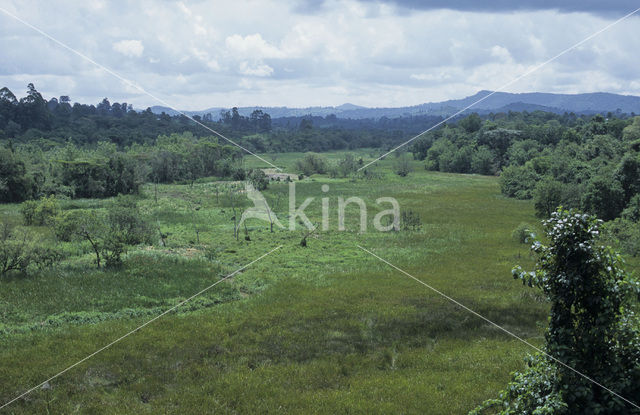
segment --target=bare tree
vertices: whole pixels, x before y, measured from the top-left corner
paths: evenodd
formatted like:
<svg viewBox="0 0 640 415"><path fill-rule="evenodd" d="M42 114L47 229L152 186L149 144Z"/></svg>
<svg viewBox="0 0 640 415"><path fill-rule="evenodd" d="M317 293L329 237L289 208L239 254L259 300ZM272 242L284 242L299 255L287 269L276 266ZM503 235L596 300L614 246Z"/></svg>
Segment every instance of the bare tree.
<svg viewBox="0 0 640 415"><path fill-rule="evenodd" d="M308 229L306 233L304 233L303 237L300 243L300 246L303 247L307 247L307 238L315 233L317 229L317 226L313 225L315 226L311 229Z"/></svg>
<svg viewBox="0 0 640 415"><path fill-rule="evenodd" d="M238 237L237 217L238 197L237 188L235 184L231 184L228 188L227 199L232 210L233 215L232 219L234 224L233 229L234 237L237 241Z"/></svg>

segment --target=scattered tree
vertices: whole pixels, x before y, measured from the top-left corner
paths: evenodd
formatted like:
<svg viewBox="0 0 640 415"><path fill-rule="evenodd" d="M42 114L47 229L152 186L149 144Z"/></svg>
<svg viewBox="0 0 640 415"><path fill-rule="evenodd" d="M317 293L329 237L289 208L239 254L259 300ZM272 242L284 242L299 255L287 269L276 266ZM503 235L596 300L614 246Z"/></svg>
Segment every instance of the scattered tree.
<svg viewBox="0 0 640 415"><path fill-rule="evenodd" d="M412 170L408 154L405 151L397 156L394 166L394 170L398 175L402 177L406 177Z"/></svg>

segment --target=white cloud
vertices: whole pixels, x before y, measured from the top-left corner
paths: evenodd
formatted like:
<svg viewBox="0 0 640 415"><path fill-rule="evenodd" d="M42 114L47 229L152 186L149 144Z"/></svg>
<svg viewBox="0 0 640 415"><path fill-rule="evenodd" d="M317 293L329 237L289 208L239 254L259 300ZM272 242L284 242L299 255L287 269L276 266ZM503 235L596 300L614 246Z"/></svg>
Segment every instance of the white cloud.
<svg viewBox="0 0 640 415"><path fill-rule="evenodd" d="M274 69L268 65L264 64L256 64L252 65L245 61L242 61L239 66L239 72L244 75L264 77L272 75L274 71Z"/></svg>
<svg viewBox="0 0 640 415"><path fill-rule="evenodd" d="M118 52L126 56L131 57L140 57L144 50L144 46L140 40L121 40L113 44L113 49Z"/></svg>
<svg viewBox="0 0 640 415"><path fill-rule="evenodd" d="M232 55L242 57L258 59L263 58L279 58L284 57L284 54L276 47L265 41L259 33L252 34L243 37L242 35L235 34L226 38L225 42L228 52Z"/></svg>
<svg viewBox="0 0 640 415"><path fill-rule="evenodd" d="M552 10L494 13L477 6L478 12L436 9L403 11L383 0L364 4L354 0L327 0L319 7L296 8L276 0L236 0L213 7L207 2L170 2L146 0L124 6L117 2L92 3L86 0L71 0L63 5L27 0L5 0L6 7L47 33L182 109L198 109L216 106L247 105L337 105L345 102L373 106L398 106L467 96L481 89L495 89L615 20L618 16L581 13L562 13ZM7 86L18 95L23 95L29 81L47 96L71 95L75 101L96 102L107 96L113 101L126 101L143 108L157 103L150 97L127 89L115 78L8 17L0 13L0 86ZM549 65L508 87L509 91L585 92L599 90L640 95L640 84L635 68L640 67L640 54L634 53L640 32L639 17L632 17L594 38Z"/></svg>
<svg viewBox="0 0 640 415"><path fill-rule="evenodd" d="M511 55L508 49L504 47L497 45L496 45L491 48L491 53L490 51L491 56L496 58L500 61L503 62L510 62L511 60Z"/></svg>

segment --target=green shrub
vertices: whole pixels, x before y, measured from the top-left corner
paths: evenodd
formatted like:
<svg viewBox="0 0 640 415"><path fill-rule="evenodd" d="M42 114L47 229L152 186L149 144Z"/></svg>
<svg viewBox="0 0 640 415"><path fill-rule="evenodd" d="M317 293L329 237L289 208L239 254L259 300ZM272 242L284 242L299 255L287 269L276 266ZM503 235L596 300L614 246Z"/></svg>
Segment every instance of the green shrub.
<svg viewBox="0 0 640 415"><path fill-rule="evenodd" d="M347 153L339 160L337 164L336 169L337 174L341 177L346 177L353 173L357 172L358 165L362 163L362 158L357 162L353 154Z"/></svg>
<svg viewBox="0 0 640 415"><path fill-rule="evenodd" d="M640 256L640 227L637 222L633 222L623 218L618 218L615 220L607 223L605 228L606 232L605 238L611 245L616 246L623 252L632 256Z"/></svg>
<svg viewBox="0 0 640 415"><path fill-rule="evenodd" d="M622 213L622 218L634 222L640 222L640 194L636 194L636 195L632 197L629 203Z"/></svg>
<svg viewBox="0 0 640 415"><path fill-rule="evenodd" d="M107 267L113 267L121 264L121 257L127 250L128 246L152 242L154 231L141 214L134 199L129 196L119 196L108 208L106 214L92 210L77 209L64 212L55 220L54 231L57 238L63 241L80 240L85 240L89 243L96 258L96 263L99 268L103 259Z"/></svg>
<svg viewBox="0 0 640 415"><path fill-rule="evenodd" d="M532 247L538 258L535 271L526 273L519 267L514 268L513 275L527 285L541 290L551 304L543 352L529 358L525 370L514 374L512 380L497 399L487 401L471 413L477 414L485 412L507 414L626 414L635 413L629 404L610 391L632 399L640 395L640 336L637 319L632 310L640 290L637 283L624 272L620 256L598 243L602 223L593 216L560 209L545 223L549 246L536 242Z"/></svg>
<svg viewBox="0 0 640 415"><path fill-rule="evenodd" d="M619 216L624 207L624 191L619 182L611 179L609 176L597 176L590 180L582 197L582 205L585 211L597 216L599 218L606 221L612 220Z"/></svg>
<svg viewBox="0 0 640 415"><path fill-rule="evenodd" d="M260 191L267 189L269 183L269 179L263 171L259 169L253 169L249 171L248 179L255 188Z"/></svg>
<svg viewBox="0 0 640 415"><path fill-rule="evenodd" d="M27 201L22 204L21 211L25 225L29 226L32 225L52 225L60 209L59 204L55 196L51 195L52 196L45 196L38 200Z"/></svg>
<svg viewBox="0 0 640 415"><path fill-rule="evenodd" d="M401 230L406 231L417 231L421 229L422 223L420 217L418 213L411 210L403 210L401 213L400 224Z"/></svg>
<svg viewBox="0 0 640 415"><path fill-rule="evenodd" d="M151 244L154 233L147 221L143 217L137 206L135 199L129 196L120 196L108 207L107 214L106 223L110 230L111 237L120 240L127 245L135 245L143 243Z"/></svg>
<svg viewBox="0 0 640 415"><path fill-rule="evenodd" d="M48 267L58 262L62 259L62 254L54 248L37 243L34 237L26 229L14 229L3 223L0 229L0 276L13 271L25 273L29 267L42 268Z"/></svg>
<svg viewBox="0 0 640 415"><path fill-rule="evenodd" d="M503 169L500 175L500 184L502 193L506 196L521 199L531 199L533 195L533 191L538 180L539 180L539 176L531 166L528 164L524 166L509 166Z"/></svg>
<svg viewBox="0 0 640 415"><path fill-rule="evenodd" d="M519 243L524 244L530 242L535 239L536 234L532 231L533 227L528 224L523 222L516 227L512 233L512 238L519 242Z"/></svg>
<svg viewBox="0 0 640 415"><path fill-rule="evenodd" d="M406 177L412 170L408 154L404 152L397 155L397 158L394 164L394 169L395 173L402 177Z"/></svg>
<svg viewBox="0 0 640 415"><path fill-rule="evenodd" d="M534 206L536 211L536 215L541 218L547 218L562 204L563 192L564 188L563 184L549 177L546 177L537 183L533 191Z"/></svg>
<svg viewBox="0 0 640 415"><path fill-rule="evenodd" d="M74 209L72 210L68 210L63 212L56 217L53 223L53 230L55 235L58 240L66 242L70 242L78 230L78 228L81 218L89 211L85 209Z"/></svg>
<svg viewBox="0 0 640 415"><path fill-rule="evenodd" d="M327 172L327 163L325 158L317 154L313 153L307 153L303 159L297 161L295 165L296 169L306 176L309 176L313 174L323 174Z"/></svg>
<svg viewBox="0 0 640 415"><path fill-rule="evenodd" d="M495 169L494 164L495 156L491 150L484 146L480 146L472 155L471 164L471 172L484 175L491 175L495 174Z"/></svg>

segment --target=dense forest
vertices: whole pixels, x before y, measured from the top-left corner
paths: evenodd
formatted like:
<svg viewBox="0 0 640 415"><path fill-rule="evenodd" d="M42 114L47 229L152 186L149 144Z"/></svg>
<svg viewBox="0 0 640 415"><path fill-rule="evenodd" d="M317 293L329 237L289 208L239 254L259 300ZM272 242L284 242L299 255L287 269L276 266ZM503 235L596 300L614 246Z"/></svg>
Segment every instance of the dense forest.
<svg viewBox="0 0 640 415"><path fill-rule="evenodd" d="M211 136L212 132L201 125L206 126L232 139L241 141L244 146L253 152L321 151L397 145L410 136L419 133L441 121L440 117L422 116L393 119L343 120L331 115L324 117L294 117L272 120L270 115L257 110L248 116L240 115L237 108L221 112L219 120L214 122L211 114L192 116L201 126L183 115L154 114L150 108L139 112L126 103L112 103L106 98L96 105L73 103L68 95L46 100L35 88L33 84L28 84L26 96L19 99L7 87L0 89L0 139L11 139L16 142L24 143L38 140L49 146L69 142L82 146L94 144L100 141L109 141L117 145L119 149L136 144L152 144L161 135L190 132L194 137Z"/></svg>
<svg viewBox="0 0 640 415"><path fill-rule="evenodd" d="M640 117L629 119L614 118L611 114L580 117L539 112L529 113L522 112L497 115L485 120L474 114L461 119L454 125L449 125L429 133L415 142L411 149L416 159L424 160L426 169L448 172L490 174L499 174L502 193L506 196L521 199L533 199L539 217L546 218L559 206L579 209L611 222L610 227L623 243L626 250L635 255L640 254L640 148Z"/></svg>

